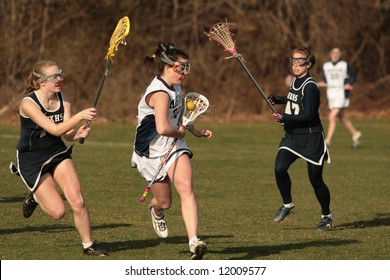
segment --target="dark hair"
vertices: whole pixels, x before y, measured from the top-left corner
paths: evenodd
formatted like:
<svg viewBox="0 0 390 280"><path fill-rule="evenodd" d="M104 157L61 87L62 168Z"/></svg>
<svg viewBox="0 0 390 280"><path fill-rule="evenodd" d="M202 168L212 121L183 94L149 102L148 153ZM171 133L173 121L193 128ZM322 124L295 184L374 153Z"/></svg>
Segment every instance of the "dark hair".
<svg viewBox="0 0 390 280"><path fill-rule="evenodd" d="M311 63L311 66L308 68L310 68L314 65L316 60L314 55L312 53L309 48L303 47L298 47L300 48L296 48L291 52L294 53L299 53L303 55L307 58L305 62L305 64Z"/></svg>
<svg viewBox="0 0 390 280"><path fill-rule="evenodd" d="M180 58L187 59L189 59L189 55L185 53L185 52L174 47L174 44L170 43L159 43L158 47L152 56L147 56L144 58L144 62L147 66L148 65L152 64L157 58L158 69L160 73L162 73L165 67L165 65L171 65Z"/></svg>

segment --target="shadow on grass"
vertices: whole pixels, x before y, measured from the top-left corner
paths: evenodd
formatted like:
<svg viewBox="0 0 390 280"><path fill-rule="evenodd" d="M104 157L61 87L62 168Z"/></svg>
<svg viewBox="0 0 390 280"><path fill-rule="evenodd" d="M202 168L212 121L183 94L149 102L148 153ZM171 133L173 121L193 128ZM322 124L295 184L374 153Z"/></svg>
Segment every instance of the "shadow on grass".
<svg viewBox="0 0 390 280"><path fill-rule="evenodd" d="M382 226L390 226L390 213L377 213L375 218L371 220L362 220L350 223L340 224L331 228L334 230L341 230L359 228L379 227Z"/></svg>
<svg viewBox="0 0 390 280"><path fill-rule="evenodd" d="M281 245L259 246L235 247L228 247L220 251L208 251L211 253L225 254L231 256L227 259L232 260L250 260L268 256L282 253L283 251L296 250L304 249L310 247L336 246L346 246L344 245L359 243L359 241L355 240L319 240L315 241L306 242L298 243L290 243ZM233 257L238 254L245 254L240 257Z"/></svg>
<svg viewBox="0 0 390 280"><path fill-rule="evenodd" d="M9 229L0 229L0 235L5 235L10 234L21 233L30 232L28 233L35 232L57 232L76 231L76 229L74 225L63 225L60 224L56 225L49 225L35 226L31 226ZM92 230L107 229L119 228L124 227L129 227L133 225L129 224L103 224L101 225L92 227Z"/></svg>
<svg viewBox="0 0 390 280"><path fill-rule="evenodd" d="M0 203L20 203L18 202L22 203L24 201L25 197L26 196L20 197L21 196L16 196L14 197L0 197ZM60 195L64 201L65 200L66 200L65 196L61 193ZM27 196L27 191L26 194ZM22 205L21 206L22 208Z"/></svg>
<svg viewBox="0 0 390 280"><path fill-rule="evenodd" d="M20 203L18 202L22 203L25 197L21 197L18 196L14 197L0 197L0 203ZM27 191L26 194L27 196Z"/></svg>
<svg viewBox="0 0 390 280"><path fill-rule="evenodd" d="M173 236L175 237L170 237L163 239L157 237L152 239L131 240L127 241L113 242L99 242L99 246L100 245L105 248L110 252L116 252L135 249L145 249L157 246L162 243L175 244L188 244L188 236ZM206 240L209 238L233 238L233 235L228 236L224 235L213 235L211 236L205 236L204 239ZM188 254L188 251L182 251L183 254Z"/></svg>

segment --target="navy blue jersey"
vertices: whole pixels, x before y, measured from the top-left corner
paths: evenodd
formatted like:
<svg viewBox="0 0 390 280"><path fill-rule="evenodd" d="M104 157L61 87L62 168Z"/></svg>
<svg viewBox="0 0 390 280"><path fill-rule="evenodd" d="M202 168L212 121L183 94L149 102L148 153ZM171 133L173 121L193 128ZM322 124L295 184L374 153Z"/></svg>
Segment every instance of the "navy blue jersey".
<svg viewBox="0 0 390 280"><path fill-rule="evenodd" d="M29 118L24 116L20 115L20 122L21 126L20 137L17 146L17 150L21 152L28 151L38 150L43 149L49 149L54 146L59 146L57 145L65 146L61 138L61 137L54 136L45 131L39 126ZM61 92L57 92L57 97L59 101L59 107L57 110L49 111L41 104L35 92L31 92L26 98L31 98L40 108L43 114L44 114L55 123L59 123L63 122L64 111L63 98Z"/></svg>
<svg viewBox="0 0 390 280"><path fill-rule="evenodd" d="M32 191L38 186L41 176L47 172L51 173L59 163L66 159L71 158L72 146L68 148L59 136L53 136L44 130L28 117L20 115L21 128L20 137L17 146L17 165L11 164L12 167L11 172L20 176L28 188ZM64 110L63 97L60 91L56 94L59 101L59 105L58 109L52 110L47 110L41 103L35 92L31 92L26 98L31 98L40 108L43 114L44 114L55 123L59 123L63 122Z"/></svg>
<svg viewBox="0 0 390 280"><path fill-rule="evenodd" d="M291 82L284 114L283 115L284 128L287 133L306 134L322 132L323 130L319 114L320 98L320 91L314 79L308 74L301 78L294 77Z"/></svg>

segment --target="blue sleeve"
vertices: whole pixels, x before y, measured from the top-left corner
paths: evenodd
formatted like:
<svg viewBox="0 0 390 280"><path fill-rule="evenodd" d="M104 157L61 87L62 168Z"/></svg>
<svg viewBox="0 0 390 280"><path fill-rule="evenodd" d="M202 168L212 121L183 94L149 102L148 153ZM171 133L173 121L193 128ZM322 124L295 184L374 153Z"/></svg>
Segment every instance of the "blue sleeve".
<svg viewBox="0 0 390 280"><path fill-rule="evenodd" d="M356 79L356 76L354 72L350 66L348 64L347 69L348 78L343 82L346 84L351 84L351 85L355 83Z"/></svg>
<svg viewBox="0 0 390 280"><path fill-rule="evenodd" d="M322 82L323 80L326 84L327 83L327 79L326 79L324 67L323 66L322 73Z"/></svg>

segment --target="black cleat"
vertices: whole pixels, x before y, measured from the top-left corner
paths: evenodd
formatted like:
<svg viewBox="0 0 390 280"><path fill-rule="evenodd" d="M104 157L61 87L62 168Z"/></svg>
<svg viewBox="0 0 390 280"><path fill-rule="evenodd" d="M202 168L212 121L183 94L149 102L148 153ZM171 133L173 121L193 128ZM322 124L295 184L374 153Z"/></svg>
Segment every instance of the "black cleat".
<svg viewBox="0 0 390 280"><path fill-rule="evenodd" d="M292 214L295 208L295 206L290 207L286 207L283 205L278 211L275 215L273 219L274 222L280 222L284 220L286 216Z"/></svg>
<svg viewBox="0 0 390 280"><path fill-rule="evenodd" d="M25 218L29 218L33 213L38 204L35 200L33 196L33 192L30 191L24 200L23 203L22 207L23 215Z"/></svg>
<svg viewBox="0 0 390 280"><path fill-rule="evenodd" d="M190 247L191 256L190 257L191 260L202 260L204 255L205 254L207 250L207 246L205 242L201 240L197 240L196 243L192 244Z"/></svg>
<svg viewBox="0 0 390 280"><path fill-rule="evenodd" d="M329 231L331 229L331 225L333 221L333 217L326 216L322 218L320 223L317 225L317 229L320 231Z"/></svg>
<svg viewBox="0 0 390 280"><path fill-rule="evenodd" d="M93 241L93 244L89 247L83 250L84 255L95 256L107 256L109 255L107 251L99 248L96 245L96 241Z"/></svg>

